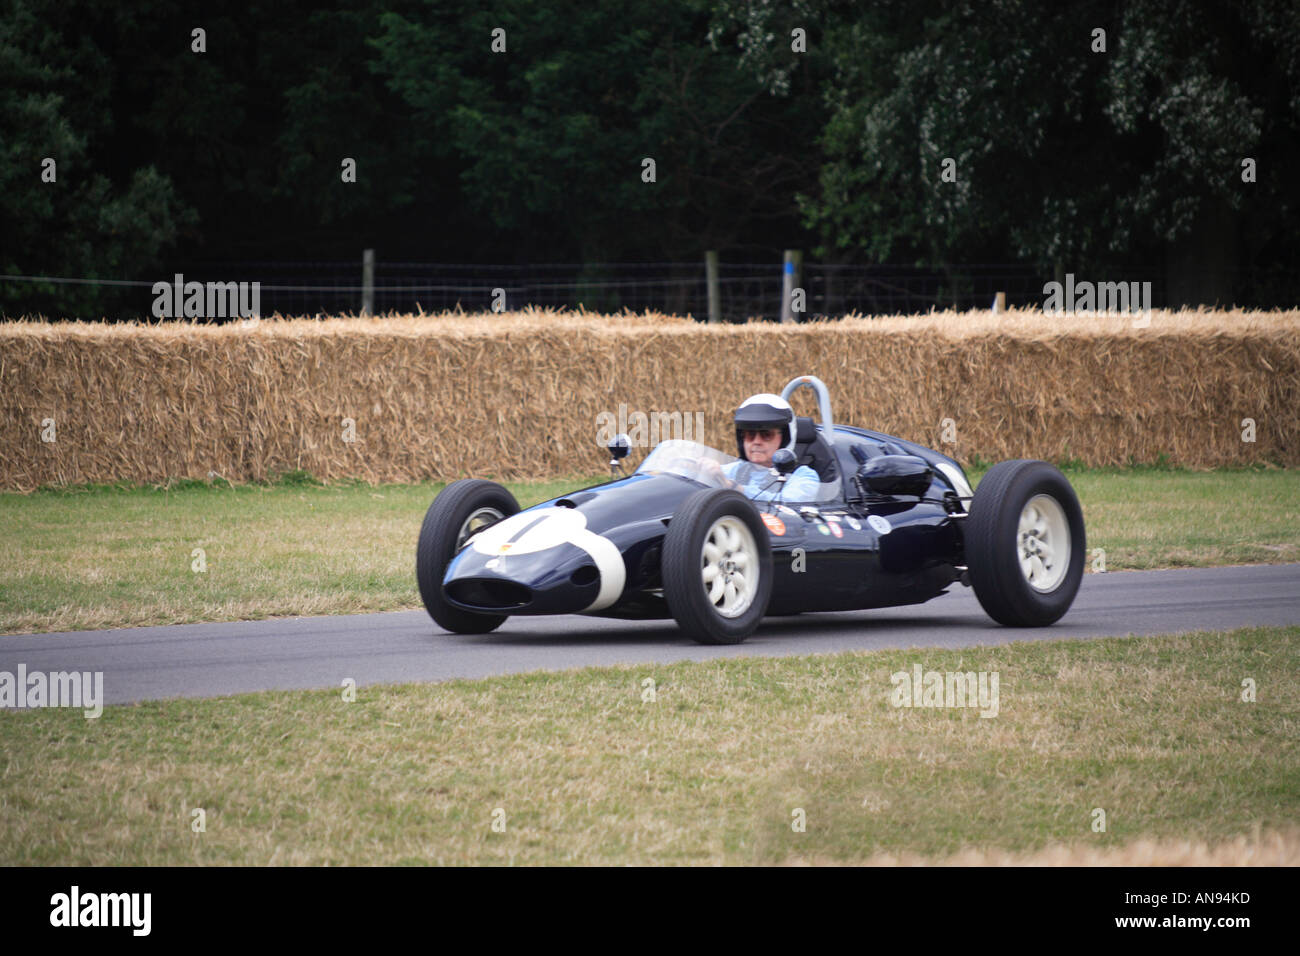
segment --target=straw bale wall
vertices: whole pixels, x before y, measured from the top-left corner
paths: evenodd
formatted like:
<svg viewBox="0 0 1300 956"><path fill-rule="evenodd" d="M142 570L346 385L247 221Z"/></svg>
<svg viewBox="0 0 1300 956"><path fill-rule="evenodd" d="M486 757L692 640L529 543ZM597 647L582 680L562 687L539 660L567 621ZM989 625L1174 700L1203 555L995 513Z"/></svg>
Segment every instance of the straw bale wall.
<svg viewBox="0 0 1300 956"><path fill-rule="evenodd" d="M0 488L26 490L47 484L223 477L232 481L262 480L299 468L325 480L356 477L379 483L478 476L521 478L597 472L606 464L597 433L624 408L630 428L643 412L652 425L635 438L693 437L730 451L730 412L748 394L776 390L796 374L816 374L831 387L835 420L872 427L942 449L960 460L1028 457L1102 464L1167 460L1197 467L1265 462L1300 465L1300 312L1154 312L1149 327L1135 328L1132 318L1046 316L1034 311L846 319L789 326L760 323L716 326L655 314L614 316L532 310L518 313L262 321L229 325L175 324L124 326L14 322L0 324ZM1255 441L1243 441L1243 419L1253 419ZM811 414L811 394L804 390L794 404ZM693 434L699 413L705 435Z"/></svg>

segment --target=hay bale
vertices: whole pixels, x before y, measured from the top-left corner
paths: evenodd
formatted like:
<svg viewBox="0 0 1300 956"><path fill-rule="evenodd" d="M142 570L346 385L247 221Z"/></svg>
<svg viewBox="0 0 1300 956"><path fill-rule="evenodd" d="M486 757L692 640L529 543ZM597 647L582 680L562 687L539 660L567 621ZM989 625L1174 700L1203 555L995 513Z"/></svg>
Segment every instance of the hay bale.
<svg viewBox="0 0 1300 956"><path fill-rule="evenodd" d="M795 374L816 374L830 385L836 420L873 427L941 449L960 459L1072 458L1096 465L1158 459L1195 467L1255 463L1300 464L1295 412L1300 406L1300 312L1155 311L1149 328L1135 329L1127 318L1049 317L1032 310L865 318L787 326L763 323L711 326L660 313L604 315L532 309L506 314L274 320L217 326L180 323L127 325L0 323L0 488L26 490L45 484L221 477L245 482L300 468L326 480L348 477L399 482L467 476L544 477L598 469L604 461L596 440L602 413L645 412L662 427L703 417L705 442L728 450L731 411L749 393L776 390ZM1243 418L1255 421L1255 442L1242 441ZM53 418L56 442L42 442L42 423ZM799 393L800 412L813 413L810 394ZM955 428L955 442L944 443L944 420Z"/></svg>

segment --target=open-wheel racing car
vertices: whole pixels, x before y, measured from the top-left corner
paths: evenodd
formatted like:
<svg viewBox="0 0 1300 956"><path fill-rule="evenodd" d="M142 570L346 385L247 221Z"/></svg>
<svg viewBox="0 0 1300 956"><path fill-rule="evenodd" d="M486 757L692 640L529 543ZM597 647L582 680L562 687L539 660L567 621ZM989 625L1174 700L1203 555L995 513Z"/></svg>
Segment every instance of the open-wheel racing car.
<svg viewBox="0 0 1300 956"><path fill-rule="evenodd" d="M970 586L991 618L1008 626L1049 626L1069 610L1080 584L1086 548L1082 510L1068 479L1049 462L1010 460L992 466L974 493L960 464L943 454L887 434L833 423L828 389L816 376L800 376L787 384L779 397L783 403L801 386L816 392L821 422L795 417L787 445L774 452L770 469L692 441L670 440L657 444L633 473L521 510L512 494L499 483L470 479L451 482L428 508L417 544L417 580L423 603L438 626L456 633L490 633L512 615L584 614L637 619L672 617L690 638L709 644L740 643L768 616L919 604L944 593L955 582ZM752 501L724 477L738 470L768 484ZM787 500L783 492L793 471L815 470L817 482L803 481L801 500ZM630 444L622 434L609 445L616 476Z"/></svg>

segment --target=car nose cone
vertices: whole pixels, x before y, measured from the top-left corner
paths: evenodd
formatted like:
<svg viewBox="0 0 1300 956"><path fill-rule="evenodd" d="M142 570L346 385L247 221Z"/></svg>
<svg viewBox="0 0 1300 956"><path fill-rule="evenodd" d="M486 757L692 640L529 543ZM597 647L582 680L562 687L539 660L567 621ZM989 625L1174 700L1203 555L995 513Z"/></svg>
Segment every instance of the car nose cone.
<svg viewBox="0 0 1300 956"><path fill-rule="evenodd" d="M600 610L616 602L626 582L626 568L620 551L611 541L586 529L586 517L574 508L546 507L522 512L493 525L476 535L449 565L443 581L447 600L467 610L533 614L573 613Z"/></svg>

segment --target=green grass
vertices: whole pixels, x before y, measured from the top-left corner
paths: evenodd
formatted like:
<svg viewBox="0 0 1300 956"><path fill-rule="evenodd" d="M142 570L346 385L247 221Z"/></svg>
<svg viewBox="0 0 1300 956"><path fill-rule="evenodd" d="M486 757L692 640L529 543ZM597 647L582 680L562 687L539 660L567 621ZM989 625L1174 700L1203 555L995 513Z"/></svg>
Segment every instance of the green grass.
<svg viewBox="0 0 1300 956"><path fill-rule="evenodd" d="M323 485L301 472L269 485L187 482L162 489L114 486L0 494L0 634L418 608L414 577L414 548L424 512L441 484L374 486L357 483ZM1068 470L1085 508L1091 569L1103 548L1106 570L1300 561L1300 471L1268 470L1194 472L1153 468ZM530 505L601 478L577 477L569 480L510 484L523 506ZM207 571L194 572L194 548L203 548Z"/></svg>
<svg viewBox="0 0 1300 956"><path fill-rule="evenodd" d="M1151 466L1089 469L1067 467L1065 471L1083 504L1091 562L1093 549L1103 548L1107 570L1169 568L1300 561L1300 472L1277 469L1236 469L1197 471Z"/></svg>
<svg viewBox="0 0 1300 956"><path fill-rule="evenodd" d="M960 851L1106 850L1126 848L1139 838L1215 844L1255 832L1288 833L1300 819L1300 626L1178 636L1013 644L956 651L932 649L785 658L743 658L360 689L353 703L336 691L269 693L110 707L95 721L69 710L0 711L0 865L518 863L547 864L859 862L890 853L939 858ZM926 670L998 672L999 708L991 719L966 709L895 708L890 675L916 663ZM1243 679L1255 680L1258 702L1241 701ZM195 807L206 812L206 832L191 831ZM1106 810L1106 832L1092 831L1096 807ZM796 808L806 814L806 833L791 829ZM505 832L492 831L493 810L504 811ZM643 700L645 677L656 682L656 700Z"/></svg>
<svg viewBox="0 0 1300 956"><path fill-rule="evenodd" d="M270 485L187 482L164 489L112 486L40 491L30 495L0 494L0 549L7 557L0 569L0 633L263 618L268 616L354 613L419 607L414 577L415 546L424 513L442 484L374 486L360 483L322 485L300 474ZM577 478L510 486L525 507L599 479ZM205 571L195 571L195 548L203 549Z"/></svg>

